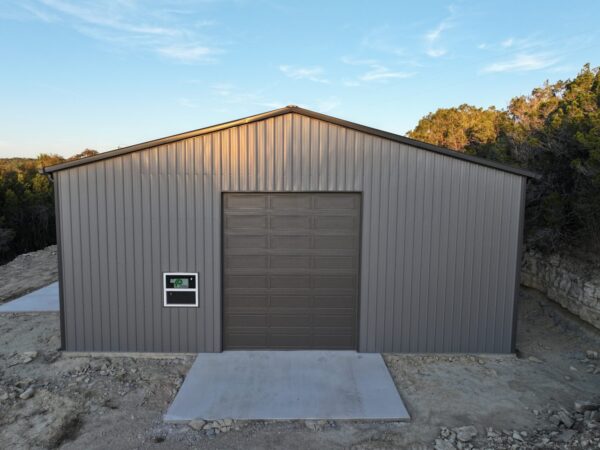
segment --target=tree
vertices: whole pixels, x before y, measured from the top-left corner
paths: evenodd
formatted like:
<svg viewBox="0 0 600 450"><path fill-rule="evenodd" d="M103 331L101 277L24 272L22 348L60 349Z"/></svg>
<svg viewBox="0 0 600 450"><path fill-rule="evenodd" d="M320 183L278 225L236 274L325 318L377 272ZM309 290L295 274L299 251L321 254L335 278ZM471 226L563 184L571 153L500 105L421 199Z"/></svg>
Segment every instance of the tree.
<svg viewBox="0 0 600 450"><path fill-rule="evenodd" d="M527 96L514 97L504 112L490 108L483 110L468 105L447 109L441 109L423 118L409 136L414 138L533 170L541 175L541 180L529 182L526 213L528 245L547 251L555 251L570 247L584 248L596 254L600 249L600 70L587 64L574 79L551 84L547 82ZM474 125L474 121L481 121L480 128Z"/></svg>
<svg viewBox="0 0 600 450"><path fill-rule="evenodd" d="M495 141L498 135L499 127L505 113L499 111L492 107L484 109L464 104L456 108L439 109L421 119L415 129L408 133L409 137L462 152L467 151L474 146L491 143Z"/></svg>

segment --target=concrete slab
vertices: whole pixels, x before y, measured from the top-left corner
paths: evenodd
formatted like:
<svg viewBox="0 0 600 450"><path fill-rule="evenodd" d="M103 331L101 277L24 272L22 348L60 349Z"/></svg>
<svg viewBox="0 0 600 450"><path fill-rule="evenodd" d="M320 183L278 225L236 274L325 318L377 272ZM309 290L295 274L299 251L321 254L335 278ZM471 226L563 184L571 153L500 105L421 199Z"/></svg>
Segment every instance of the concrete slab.
<svg viewBox="0 0 600 450"><path fill-rule="evenodd" d="M58 281L47 286L4 304L0 305L0 313L9 312L37 312L58 311L60 310L59 301Z"/></svg>
<svg viewBox="0 0 600 450"><path fill-rule="evenodd" d="M196 419L214 420L223 418L254 420L332 419L367 419L410 420L409 415L380 354L357 353L352 351L228 351L214 354L209 353L199 354L164 418L168 422L185 422Z"/></svg>

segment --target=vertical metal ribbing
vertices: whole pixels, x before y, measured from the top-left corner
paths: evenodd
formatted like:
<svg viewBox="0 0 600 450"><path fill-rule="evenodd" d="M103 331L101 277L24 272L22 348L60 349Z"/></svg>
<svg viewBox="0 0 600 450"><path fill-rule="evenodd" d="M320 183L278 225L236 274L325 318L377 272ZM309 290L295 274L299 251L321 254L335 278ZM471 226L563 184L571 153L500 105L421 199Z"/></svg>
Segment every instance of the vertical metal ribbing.
<svg viewBox="0 0 600 450"><path fill-rule="evenodd" d="M416 148L298 114L288 114L70 169L57 173L57 188L65 326L65 346L70 350L220 351L221 345L221 194L225 191L357 191L362 193L361 269L359 312L359 346L361 351L510 351L520 227L519 207L522 201L522 177ZM162 272L169 270L199 271L201 299L199 309L177 310L162 307Z"/></svg>

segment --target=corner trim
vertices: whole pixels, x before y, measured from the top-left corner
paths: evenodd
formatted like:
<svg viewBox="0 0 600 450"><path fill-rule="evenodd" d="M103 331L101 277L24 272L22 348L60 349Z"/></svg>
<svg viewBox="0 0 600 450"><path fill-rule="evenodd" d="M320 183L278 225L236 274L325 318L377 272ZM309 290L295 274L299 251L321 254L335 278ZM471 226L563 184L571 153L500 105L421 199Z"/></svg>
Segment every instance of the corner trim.
<svg viewBox="0 0 600 450"><path fill-rule="evenodd" d="M511 341L511 353L516 353L517 322L518 316L518 302L520 294L520 282L522 259L524 243L524 224L526 200L527 181L524 177L521 181L520 211L519 214L519 235L517 253L517 264L516 268L513 305L513 319Z"/></svg>
<svg viewBox="0 0 600 450"><path fill-rule="evenodd" d="M66 329L64 303L64 290L62 258L61 232L59 190L58 185L58 179L52 176L51 179L53 183L54 192L56 235L58 273L59 291L59 305L60 309L59 313L60 317L61 349L59 350L66 351Z"/></svg>

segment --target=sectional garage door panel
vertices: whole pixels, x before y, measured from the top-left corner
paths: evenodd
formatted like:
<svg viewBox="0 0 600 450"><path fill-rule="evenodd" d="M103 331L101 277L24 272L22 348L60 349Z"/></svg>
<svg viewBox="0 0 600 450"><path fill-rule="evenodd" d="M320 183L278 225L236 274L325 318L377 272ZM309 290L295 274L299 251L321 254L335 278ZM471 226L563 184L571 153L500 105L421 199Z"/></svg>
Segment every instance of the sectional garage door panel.
<svg viewBox="0 0 600 450"><path fill-rule="evenodd" d="M223 284L224 318L223 343L225 349L273 348L278 349L356 349L359 271L360 217L360 193L280 193L260 194L228 193L223 196L223 240L224 256Z"/></svg>

